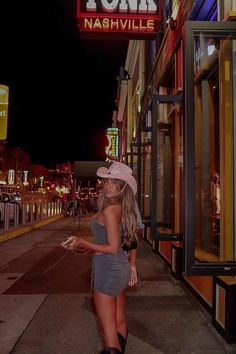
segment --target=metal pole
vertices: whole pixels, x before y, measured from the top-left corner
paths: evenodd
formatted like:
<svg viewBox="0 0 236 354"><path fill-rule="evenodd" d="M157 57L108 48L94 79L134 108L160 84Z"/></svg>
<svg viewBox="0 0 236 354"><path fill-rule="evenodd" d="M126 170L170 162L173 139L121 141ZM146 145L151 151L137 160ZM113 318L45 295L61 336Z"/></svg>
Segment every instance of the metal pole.
<svg viewBox="0 0 236 354"><path fill-rule="evenodd" d="M130 167L133 171L133 156L134 150L133 152L134 148L133 150L133 145L131 142L130 147Z"/></svg>
<svg viewBox="0 0 236 354"><path fill-rule="evenodd" d="M141 171L142 163L141 159L142 159L141 140L141 123L140 114L139 117L139 121L137 133L137 154L138 152L137 161L137 182L138 186L137 199L138 205L142 216L142 188Z"/></svg>
<svg viewBox="0 0 236 354"><path fill-rule="evenodd" d="M151 139L152 143L151 162L151 237L155 236L156 231L157 221L157 102L157 97L154 93L152 100L152 111L151 115L152 119L152 135Z"/></svg>

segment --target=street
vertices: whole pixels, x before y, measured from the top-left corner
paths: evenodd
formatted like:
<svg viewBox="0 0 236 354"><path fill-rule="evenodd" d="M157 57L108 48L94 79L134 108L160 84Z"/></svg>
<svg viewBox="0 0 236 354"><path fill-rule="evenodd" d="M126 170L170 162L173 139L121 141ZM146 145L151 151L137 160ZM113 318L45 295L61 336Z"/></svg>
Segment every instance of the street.
<svg viewBox="0 0 236 354"><path fill-rule="evenodd" d="M93 354L97 353L102 349L96 320L90 300L90 282L91 254L77 255L71 252L66 252L59 244L72 233L87 238L92 238L88 225L91 215L87 214L81 218L65 218L19 237L0 244L0 288L1 292L0 313L0 354L70 354L81 353ZM130 289L127 294L127 318L129 333L126 353L193 354L215 354L236 353L235 347L227 345L211 325L209 316L179 282L175 281L171 276L167 267L157 256L152 254L150 246L146 242L142 241L139 247L138 266L139 281L136 287Z"/></svg>

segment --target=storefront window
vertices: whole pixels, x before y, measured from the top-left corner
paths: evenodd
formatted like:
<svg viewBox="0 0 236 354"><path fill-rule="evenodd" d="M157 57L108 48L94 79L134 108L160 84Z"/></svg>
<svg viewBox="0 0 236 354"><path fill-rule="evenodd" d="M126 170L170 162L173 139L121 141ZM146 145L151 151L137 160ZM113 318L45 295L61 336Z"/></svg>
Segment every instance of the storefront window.
<svg viewBox="0 0 236 354"><path fill-rule="evenodd" d="M195 117L194 121L195 143L195 257L200 260L213 262L218 261L228 262L236 260L235 245L234 186L234 142L235 138L234 127L235 104L236 98L236 40L230 36L216 34L196 33L194 37L194 95Z"/></svg>
<svg viewBox="0 0 236 354"><path fill-rule="evenodd" d="M164 226L164 222L165 200L167 196L165 189L165 175L164 171L165 157L165 149L164 132L159 130L158 128L157 135L157 221L160 225Z"/></svg>
<svg viewBox="0 0 236 354"><path fill-rule="evenodd" d="M223 3L224 17L225 19L229 17L230 11L235 11L236 9L236 4L235 0L224 0Z"/></svg>

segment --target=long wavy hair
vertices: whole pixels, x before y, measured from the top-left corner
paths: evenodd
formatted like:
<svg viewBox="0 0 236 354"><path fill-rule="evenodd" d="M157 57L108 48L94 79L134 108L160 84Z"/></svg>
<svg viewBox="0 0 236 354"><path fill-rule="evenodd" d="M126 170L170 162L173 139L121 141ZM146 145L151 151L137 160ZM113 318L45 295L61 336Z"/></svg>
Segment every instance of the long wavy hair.
<svg viewBox="0 0 236 354"><path fill-rule="evenodd" d="M131 188L128 184L123 181L118 179L114 179L113 181L115 184L117 189L118 195L111 198L106 197L104 186L103 187L100 195L98 201L98 211L97 216L101 213L106 206L116 204L121 204L121 213L122 235L122 239L129 242L135 238L138 242L137 227L137 217L135 209L135 197ZM106 178L104 182L105 185Z"/></svg>

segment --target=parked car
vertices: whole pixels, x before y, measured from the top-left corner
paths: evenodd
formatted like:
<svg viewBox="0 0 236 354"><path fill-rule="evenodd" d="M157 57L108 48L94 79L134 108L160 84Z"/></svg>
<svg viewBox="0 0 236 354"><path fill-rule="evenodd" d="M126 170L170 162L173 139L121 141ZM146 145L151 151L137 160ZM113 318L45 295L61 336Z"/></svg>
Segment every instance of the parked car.
<svg viewBox="0 0 236 354"><path fill-rule="evenodd" d="M16 201L17 201L20 205L22 201L22 197L20 193L18 192L14 193L13 194L13 195Z"/></svg>
<svg viewBox="0 0 236 354"><path fill-rule="evenodd" d="M21 211L22 207L21 204L18 202L14 195L14 194L6 192L0 192L0 221L4 221L4 212L6 203L9 207L9 210L10 220L13 220L14 218L14 206L15 204L19 205Z"/></svg>

